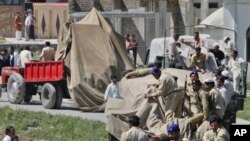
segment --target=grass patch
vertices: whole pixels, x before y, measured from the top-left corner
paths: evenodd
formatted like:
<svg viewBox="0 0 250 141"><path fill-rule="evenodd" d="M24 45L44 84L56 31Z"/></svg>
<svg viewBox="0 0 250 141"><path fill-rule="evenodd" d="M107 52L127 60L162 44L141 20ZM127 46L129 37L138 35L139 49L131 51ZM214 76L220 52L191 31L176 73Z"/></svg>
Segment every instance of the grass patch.
<svg viewBox="0 0 250 141"><path fill-rule="evenodd" d="M108 134L105 130L105 124L98 121L84 120L80 118L63 116L55 116L41 112L30 112L22 110L13 110L8 107L0 108L1 113L0 116L0 131L3 133L7 125L13 125L16 129L17 135L21 137L28 137L33 139L37 139L41 140L41 139L53 141L108 141Z"/></svg>
<svg viewBox="0 0 250 141"><path fill-rule="evenodd" d="M5 42L6 40L2 37L0 37L0 44Z"/></svg>
<svg viewBox="0 0 250 141"><path fill-rule="evenodd" d="M237 117L247 120L250 120L250 97L246 97L244 100L244 109L242 111L238 111L237 113Z"/></svg>

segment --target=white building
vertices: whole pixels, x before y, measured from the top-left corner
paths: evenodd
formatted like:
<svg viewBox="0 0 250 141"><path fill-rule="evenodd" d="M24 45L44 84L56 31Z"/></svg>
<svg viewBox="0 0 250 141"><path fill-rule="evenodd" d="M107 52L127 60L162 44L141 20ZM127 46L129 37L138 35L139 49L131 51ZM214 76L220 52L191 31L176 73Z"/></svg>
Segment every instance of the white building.
<svg viewBox="0 0 250 141"><path fill-rule="evenodd" d="M216 28L212 29L206 28L200 28L200 32L202 33L202 32L211 34L212 38L220 40L224 38L222 37L228 36L233 40L235 41L236 47L239 53L239 56L243 58L248 62L250 61L250 18L248 18L248 14L250 13L250 0L224 0L224 6L213 13L200 23L202 24L211 25L224 28L227 28L227 30L223 30ZM248 65L248 70L250 70L250 65ZM248 75L248 78L250 78L250 75Z"/></svg>
<svg viewBox="0 0 250 141"><path fill-rule="evenodd" d="M236 49L237 48L239 52L239 56L243 57L245 60L250 61L250 19L247 14L250 13L250 0L225 0L224 3L224 7L221 8L217 10L201 22L201 24L203 24L226 28L225 30L220 29L216 28L213 29L205 28L204 29L200 28L200 32L205 32L211 34L212 37L219 40L226 36L228 36L235 41L236 45Z"/></svg>

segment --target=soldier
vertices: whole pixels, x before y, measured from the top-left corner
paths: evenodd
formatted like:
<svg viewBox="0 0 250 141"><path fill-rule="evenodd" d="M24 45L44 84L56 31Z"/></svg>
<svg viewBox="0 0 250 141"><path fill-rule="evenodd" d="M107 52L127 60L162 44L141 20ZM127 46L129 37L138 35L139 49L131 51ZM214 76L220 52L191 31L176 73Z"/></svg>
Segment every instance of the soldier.
<svg viewBox="0 0 250 141"><path fill-rule="evenodd" d="M190 99L190 108L192 115L190 115L189 122L190 120L193 129L196 129L197 127L198 124L199 126L202 122L203 121L207 119L209 114L208 105L208 93L201 89L202 83L201 84L200 80L197 80L192 82L193 92L192 91L189 95Z"/></svg>
<svg viewBox="0 0 250 141"><path fill-rule="evenodd" d="M193 91L192 84L193 81L199 80L199 75L197 71L195 70L194 70L190 73L189 77L190 75L191 82L190 82L186 85L188 86L187 89L189 92ZM205 87L202 83L201 89L204 89Z"/></svg>
<svg viewBox="0 0 250 141"><path fill-rule="evenodd" d="M167 74L161 74L161 71L158 69L154 69L156 70L151 70L151 74L157 79L159 83L154 86L158 88L157 89L155 92L151 93L148 93L143 97L147 98L158 97L162 97L165 105L164 104L165 115L165 119L171 118L174 113L175 117L180 117L182 116L182 101L184 96L183 89L181 89L177 88L177 84L176 79L178 78L175 78L172 76L166 73Z"/></svg>
<svg viewBox="0 0 250 141"><path fill-rule="evenodd" d="M206 79L204 83L205 83L205 91L209 92L208 93L209 108L210 114L208 115L216 115L218 117L222 119L225 112L225 102L218 89L215 88L215 83L213 79ZM204 134L208 129L209 131L209 123L208 121L204 121L199 127L197 130L197 135L198 139L202 138Z"/></svg>
<svg viewBox="0 0 250 141"><path fill-rule="evenodd" d="M205 82L206 91L209 93L209 107L211 115L215 115L220 118L224 118L223 117L225 110L225 102L219 91L213 86L215 86L215 82L211 79L206 79Z"/></svg>

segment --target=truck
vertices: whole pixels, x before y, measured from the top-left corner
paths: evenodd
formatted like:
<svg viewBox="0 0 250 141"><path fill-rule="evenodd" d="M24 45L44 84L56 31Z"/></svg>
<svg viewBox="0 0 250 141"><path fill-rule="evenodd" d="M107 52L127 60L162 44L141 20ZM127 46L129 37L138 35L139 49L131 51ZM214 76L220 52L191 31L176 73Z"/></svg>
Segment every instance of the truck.
<svg viewBox="0 0 250 141"><path fill-rule="evenodd" d="M57 109L61 107L62 101L64 97L68 98L69 96L67 92L66 81L64 75L64 63L63 59L58 61L33 61L26 63L24 68L18 67L4 67L2 70L2 92L7 92L9 102L13 104L19 104L23 102L29 103L31 100L33 95L39 94L43 107L47 109L53 109L53 108Z"/></svg>

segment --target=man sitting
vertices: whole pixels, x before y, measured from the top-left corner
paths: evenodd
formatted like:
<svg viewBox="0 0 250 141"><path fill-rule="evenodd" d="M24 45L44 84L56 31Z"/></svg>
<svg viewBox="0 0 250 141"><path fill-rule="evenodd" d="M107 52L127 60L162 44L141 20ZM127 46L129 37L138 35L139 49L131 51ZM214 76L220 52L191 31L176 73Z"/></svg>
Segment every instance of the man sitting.
<svg viewBox="0 0 250 141"><path fill-rule="evenodd" d="M193 68L197 70L203 72L201 73L205 73L206 67L205 68L206 55L202 53L201 52L201 48L195 48L196 53L192 55L191 60L191 68Z"/></svg>
<svg viewBox="0 0 250 141"><path fill-rule="evenodd" d="M210 124L210 130L205 132L204 136L203 137L203 141L230 141L230 138L228 133L226 129L221 126L221 119L215 116L211 116L209 120Z"/></svg>
<svg viewBox="0 0 250 141"><path fill-rule="evenodd" d="M129 130L123 133L122 133L121 137L121 141L149 141L148 135L141 129L138 127L140 123L140 118L137 116L132 116L128 118L129 126L130 129Z"/></svg>

